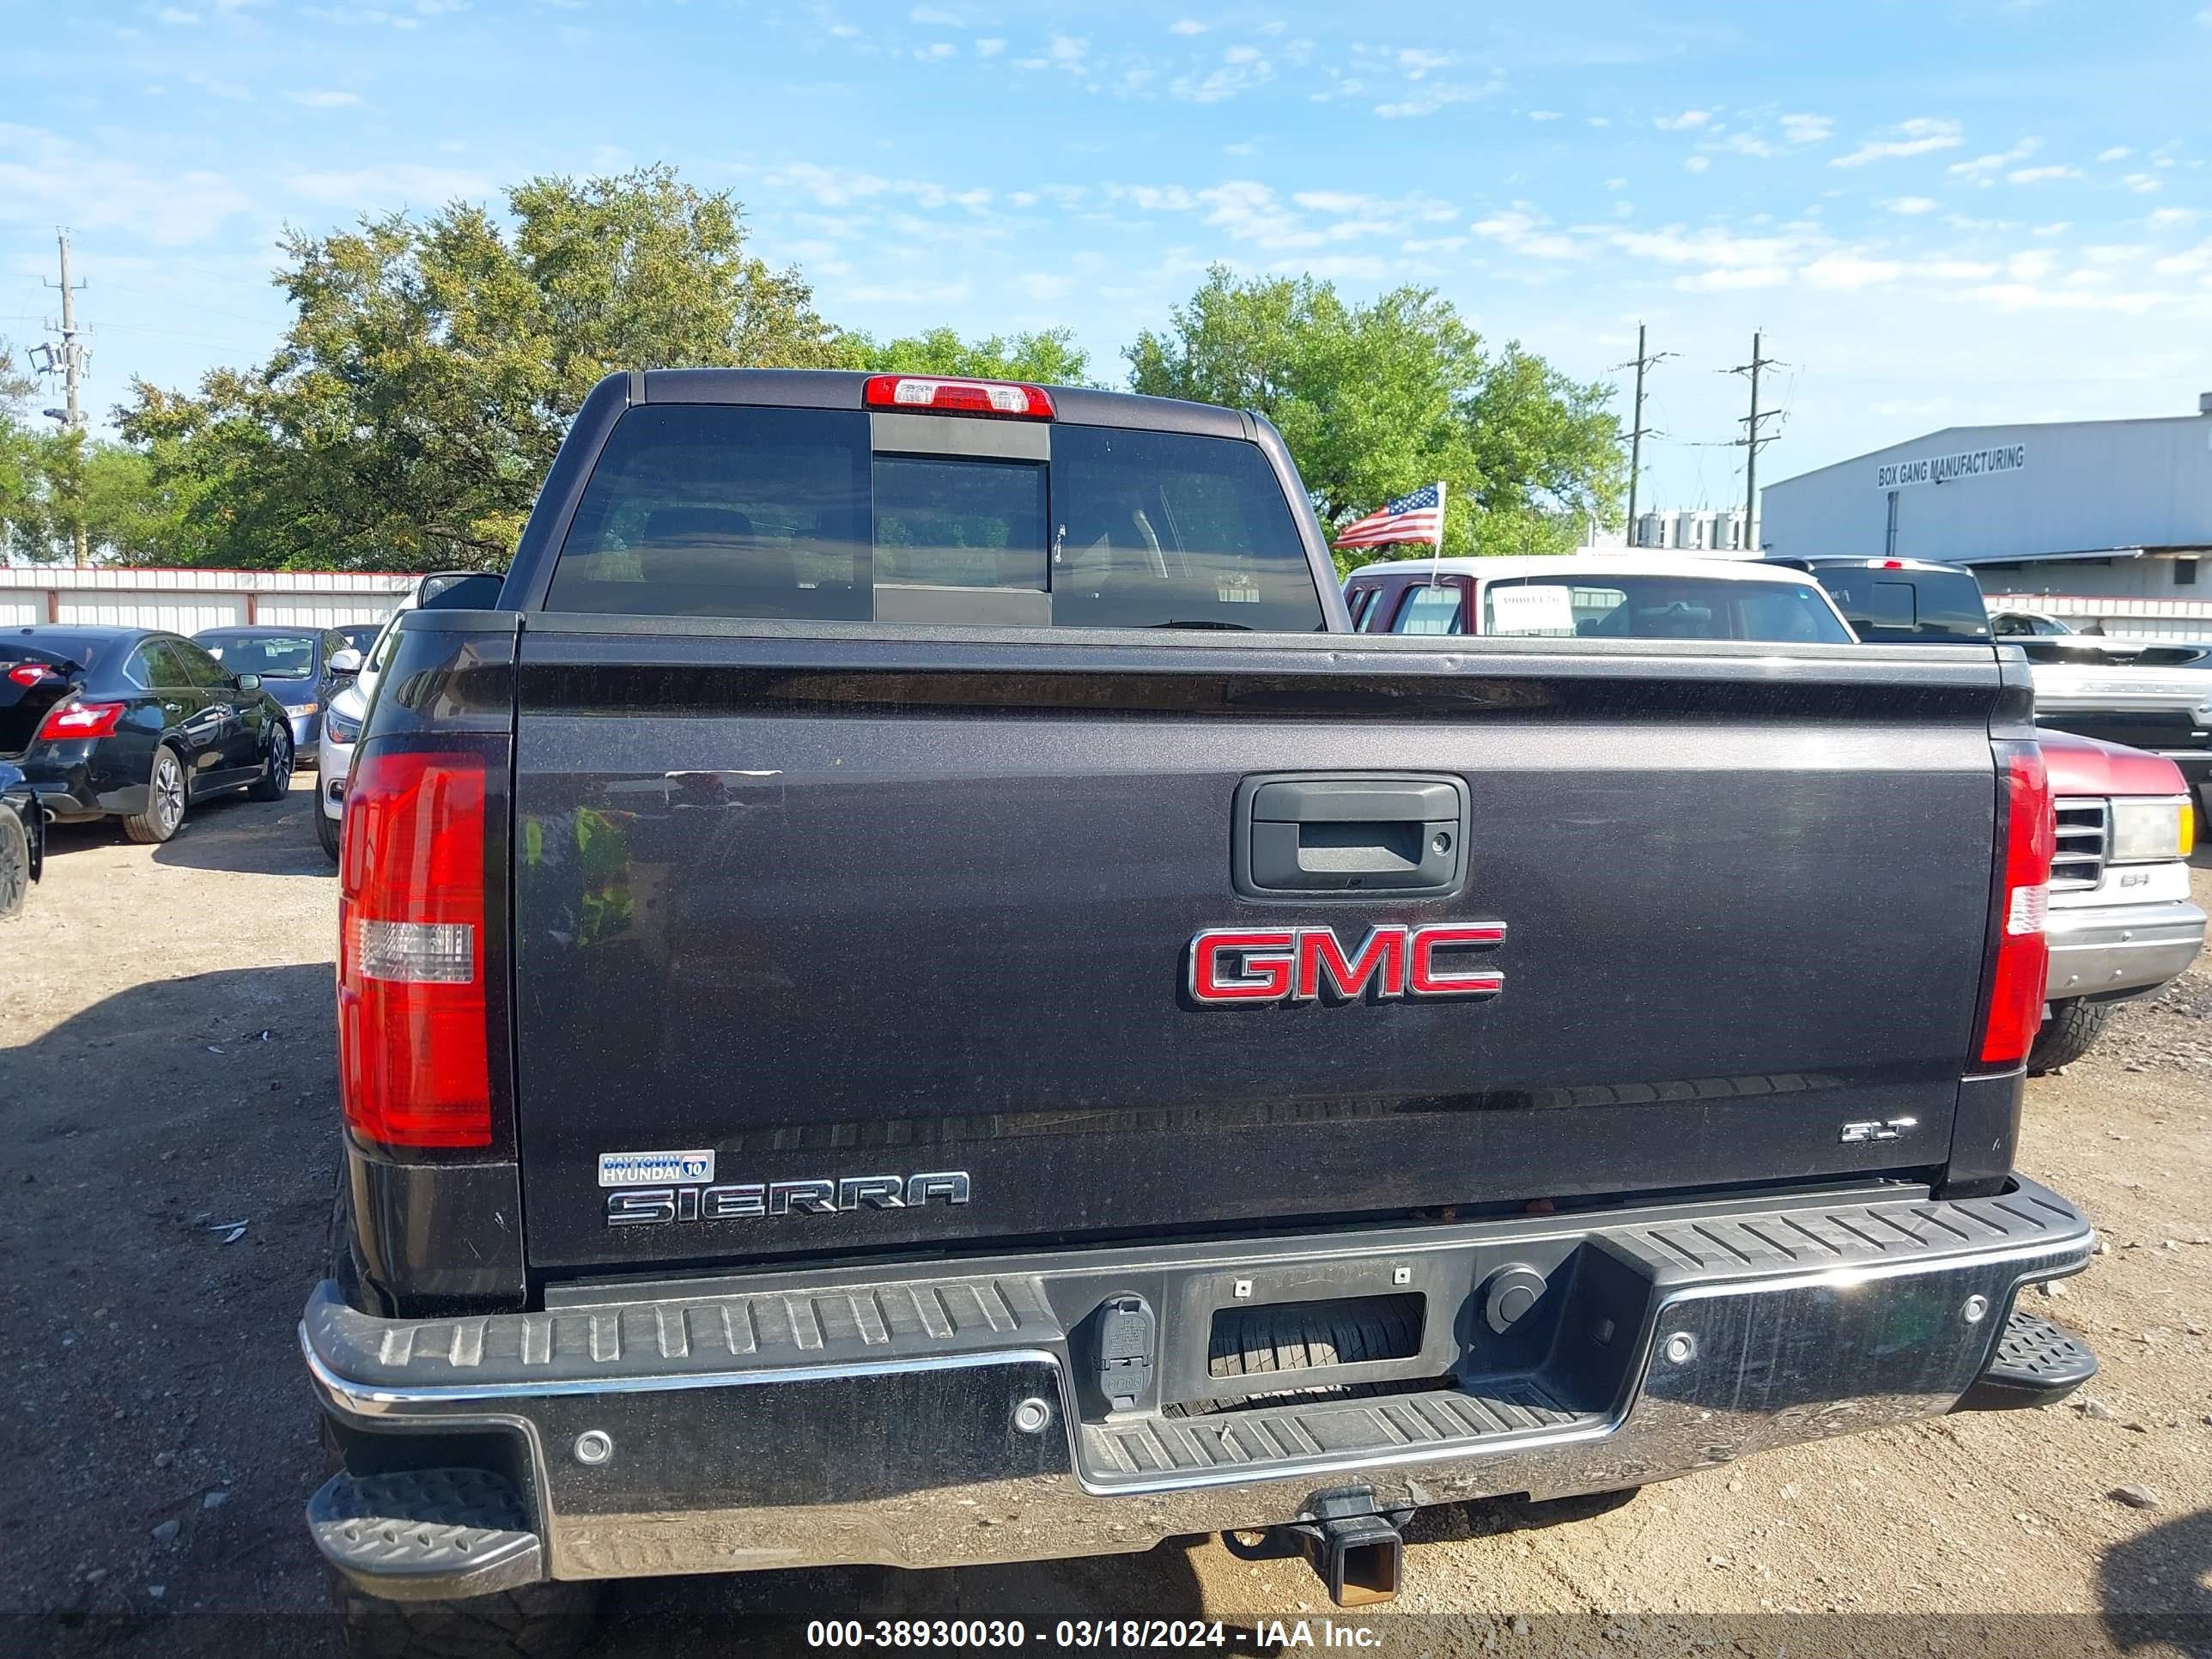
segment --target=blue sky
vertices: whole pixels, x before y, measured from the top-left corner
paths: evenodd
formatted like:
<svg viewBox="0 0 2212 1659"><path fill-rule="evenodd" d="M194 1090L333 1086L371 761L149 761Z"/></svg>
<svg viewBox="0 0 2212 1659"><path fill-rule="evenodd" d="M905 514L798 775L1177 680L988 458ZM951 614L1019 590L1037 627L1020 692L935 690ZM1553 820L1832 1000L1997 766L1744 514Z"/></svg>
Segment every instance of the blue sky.
<svg viewBox="0 0 2212 1659"><path fill-rule="evenodd" d="M1644 319L1670 360L1653 377L1646 501L1724 505L1741 493L1740 364L1764 326L1784 435L1759 462L1769 481L1948 422L2193 412L2212 362L2212 4L2007 0L1888 4L1445 5L813 3L586 0L174 0L121 5L0 0L0 332L28 344L52 308L53 226L70 223L96 347L89 398L104 412L137 376L185 386L211 365L262 360L284 321L268 278L282 228L331 228L366 211L483 198L532 173L605 172L661 161L744 202L761 252L804 269L828 318L881 333L948 322L969 333L1066 325L1112 379L1120 346L1193 289L1207 264L1328 276L1358 296L1405 281L1436 286L1494 339L1516 337L1579 376L1613 376Z"/></svg>

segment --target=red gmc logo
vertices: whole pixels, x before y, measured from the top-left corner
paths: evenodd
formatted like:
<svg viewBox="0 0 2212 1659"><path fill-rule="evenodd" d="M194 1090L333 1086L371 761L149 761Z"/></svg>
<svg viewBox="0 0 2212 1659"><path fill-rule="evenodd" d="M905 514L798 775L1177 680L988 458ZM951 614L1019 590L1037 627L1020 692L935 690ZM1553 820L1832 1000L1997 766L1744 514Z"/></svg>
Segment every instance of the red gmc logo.
<svg viewBox="0 0 2212 1659"><path fill-rule="evenodd" d="M1502 971L1467 965L1465 951L1495 948L1506 938L1504 923L1453 923L1419 927L1376 925L1349 955L1331 927L1207 929L1196 934L1190 945L1188 988L1194 1000L1206 1005L1318 1001L1325 994L1348 1000L1371 994L1381 999L1494 996L1503 987Z"/></svg>

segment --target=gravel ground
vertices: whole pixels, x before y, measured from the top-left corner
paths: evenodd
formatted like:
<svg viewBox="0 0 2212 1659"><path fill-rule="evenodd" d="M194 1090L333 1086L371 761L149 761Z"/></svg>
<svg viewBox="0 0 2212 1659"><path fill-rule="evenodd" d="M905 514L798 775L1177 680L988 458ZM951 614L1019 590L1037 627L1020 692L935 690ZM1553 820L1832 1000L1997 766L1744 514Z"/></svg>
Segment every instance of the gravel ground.
<svg viewBox="0 0 2212 1659"><path fill-rule="evenodd" d="M26 916L1 933L0 1091L15 1155L0 1219L0 1364L9 1394L9 1477L0 1487L0 1651L140 1654L330 1653L321 1577L299 1518L320 1466L292 1328L321 1257L335 1143L329 977L335 899L303 781L284 804L210 804L167 848L133 847L102 830L62 830ZM1424 1515L1407 1556L1407 1592L1393 1607L1335 1623L1383 1652L2212 1653L2212 972L2198 969L2157 999L2123 1009L2097 1053L2031 1089L2021 1165L2088 1208L2107 1236L2107 1253L2046 1307L2093 1341L2106 1370L2075 1403L2039 1413L1969 1416L1794 1449L1651 1489L1624 1505L1535 1528L1506 1505ZM921 1618L1182 1617L1291 1623L1257 1646L1289 1651L1329 1609L1315 1578L1297 1561L1242 1561L1212 1540L1141 1557L931 1574L860 1571L658 1582L623 1590L595 1653L725 1653L741 1633L768 1652L800 1648L805 1620L821 1615ZM2212 903L2212 869L2197 872L2198 899ZM2142 1487L2148 1509L2110 1495Z"/></svg>

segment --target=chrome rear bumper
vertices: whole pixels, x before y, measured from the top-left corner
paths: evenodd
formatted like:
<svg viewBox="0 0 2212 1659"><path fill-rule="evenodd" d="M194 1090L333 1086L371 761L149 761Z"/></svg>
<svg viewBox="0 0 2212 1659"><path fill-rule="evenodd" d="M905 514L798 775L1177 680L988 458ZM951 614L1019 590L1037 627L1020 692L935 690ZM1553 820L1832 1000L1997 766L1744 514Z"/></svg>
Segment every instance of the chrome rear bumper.
<svg viewBox="0 0 2212 1659"><path fill-rule="evenodd" d="M368 1463L434 1468L453 1444L506 1443L550 1577L583 1578L859 1563L933 1566L1143 1550L1172 1535L1288 1524L1310 1516L1317 1493L1364 1491L1379 1512L1508 1493L1544 1498L1617 1489L1692 1472L1768 1449L1950 1411L1991 1364L2017 1289L2086 1267L2095 1243L2089 1223L2056 1194L2021 1181L2000 1196L1944 1201L1910 1188L1206 1244L1128 1247L968 1264L962 1274L863 1270L641 1290L533 1313L434 1321L381 1321L349 1309L326 1283L307 1305L301 1340L320 1402L347 1441L388 1436ZM1216 1313L1322 1295L1422 1297L1418 1353L1264 1378L1208 1376L1208 1335ZM1142 1294L1158 1318L1154 1382L1136 1410L1105 1409L1094 1328L1104 1297ZM1531 1267L1546 1282L1530 1326L1492 1333L1484 1294L1504 1265ZM1214 1392L1426 1380L1412 1392L1288 1395L1260 1407L1191 1414L1177 1408Z"/></svg>

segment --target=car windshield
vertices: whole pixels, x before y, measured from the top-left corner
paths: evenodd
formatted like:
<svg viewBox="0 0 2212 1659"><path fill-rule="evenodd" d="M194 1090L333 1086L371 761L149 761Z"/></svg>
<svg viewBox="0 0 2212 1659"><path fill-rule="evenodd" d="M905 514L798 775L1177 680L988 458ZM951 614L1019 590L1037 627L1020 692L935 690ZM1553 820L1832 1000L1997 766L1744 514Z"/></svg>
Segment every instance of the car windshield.
<svg viewBox="0 0 2212 1659"><path fill-rule="evenodd" d="M1854 641L1812 582L1782 583L1682 575L1573 575L1498 579L1484 584L1484 634L1549 637L1723 640L1848 644Z"/></svg>
<svg viewBox="0 0 2212 1659"><path fill-rule="evenodd" d="M231 674L255 674L265 678L307 679L313 675L315 640L308 635L224 636L213 635L202 637L197 641Z"/></svg>

